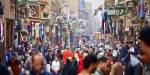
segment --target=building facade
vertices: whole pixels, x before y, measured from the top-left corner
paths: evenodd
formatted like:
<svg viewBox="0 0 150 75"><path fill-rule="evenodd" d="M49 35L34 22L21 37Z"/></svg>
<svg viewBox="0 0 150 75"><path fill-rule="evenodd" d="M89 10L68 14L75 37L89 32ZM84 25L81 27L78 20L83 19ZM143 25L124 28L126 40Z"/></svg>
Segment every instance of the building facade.
<svg viewBox="0 0 150 75"><path fill-rule="evenodd" d="M0 0L0 46L1 50L0 51L0 55L1 53L2 57L6 50L7 50L11 47L13 46L13 41L14 37L13 32L14 34L15 20L15 0Z"/></svg>

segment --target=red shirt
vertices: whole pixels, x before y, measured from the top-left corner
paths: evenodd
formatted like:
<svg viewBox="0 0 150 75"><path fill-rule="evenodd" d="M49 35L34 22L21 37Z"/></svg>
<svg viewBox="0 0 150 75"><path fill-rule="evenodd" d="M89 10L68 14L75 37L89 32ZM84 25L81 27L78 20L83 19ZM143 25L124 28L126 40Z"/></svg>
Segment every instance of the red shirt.
<svg viewBox="0 0 150 75"><path fill-rule="evenodd" d="M84 69L84 59L82 57L79 61L78 72L79 73L83 71Z"/></svg>
<svg viewBox="0 0 150 75"><path fill-rule="evenodd" d="M67 61L68 57L72 57L73 58L74 57L74 53L70 50L68 50L64 52L63 55L63 63L66 64L66 59Z"/></svg>

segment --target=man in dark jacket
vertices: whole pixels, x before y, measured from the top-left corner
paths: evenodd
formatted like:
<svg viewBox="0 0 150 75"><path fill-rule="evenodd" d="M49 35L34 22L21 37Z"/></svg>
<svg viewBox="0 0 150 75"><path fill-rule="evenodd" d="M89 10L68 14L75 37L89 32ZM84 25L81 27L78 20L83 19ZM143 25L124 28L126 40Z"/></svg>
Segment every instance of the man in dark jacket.
<svg viewBox="0 0 150 75"><path fill-rule="evenodd" d="M77 75L77 65L75 60L71 61L70 59L67 59L66 64L65 63L64 67L62 71L62 75Z"/></svg>
<svg viewBox="0 0 150 75"><path fill-rule="evenodd" d="M10 75L10 74L6 66L1 62L2 54L0 54L0 75ZM0 53L2 53L1 51Z"/></svg>
<svg viewBox="0 0 150 75"><path fill-rule="evenodd" d="M137 50L139 49L137 47L132 45L131 43L131 45L129 44L128 56L128 60L129 60L127 64L126 65L125 71L125 75L142 75L143 71L142 68L143 70L143 66L141 61L139 57L138 58L139 52Z"/></svg>
<svg viewBox="0 0 150 75"><path fill-rule="evenodd" d="M10 75L10 74L7 68L4 64L0 63L0 75Z"/></svg>
<svg viewBox="0 0 150 75"><path fill-rule="evenodd" d="M137 56L130 54L129 58L130 60L128 64L127 66L126 64L125 71L125 75L142 75L143 71L143 65L142 65L140 60L139 60Z"/></svg>
<svg viewBox="0 0 150 75"><path fill-rule="evenodd" d="M54 59L54 54L52 49L50 48L49 48L45 56L45 57L47 64L51 64Z"/></svg>

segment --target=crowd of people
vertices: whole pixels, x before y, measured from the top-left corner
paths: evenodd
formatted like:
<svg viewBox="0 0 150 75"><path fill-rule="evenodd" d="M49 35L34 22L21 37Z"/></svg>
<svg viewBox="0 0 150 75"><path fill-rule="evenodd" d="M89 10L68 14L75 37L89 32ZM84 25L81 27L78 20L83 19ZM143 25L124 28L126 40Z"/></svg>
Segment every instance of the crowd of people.
<svg viewBox="0 0 150 75"><path fill-rule="evenodd" d="M52 47L50 43L48 43L44 45L40 44L30 45L26 46L26 43L22 42L24 43L21 45L14 46L13 48L11 47L6 51L4 56L0 55L0 60L4 59L6 61L0 63L0 75L150 75L150 61L149 63L150 57L150 31L150 27L145 27L140 31L139 36L139 44L134 44L132 41L122 42L120 46L118 48L117 46L113 48L100 48L99 46L95 45L94 46L86 44L81 47L76 47L74 46L73 48L68 46L64 48L60 48L59 46Z"/></svg>

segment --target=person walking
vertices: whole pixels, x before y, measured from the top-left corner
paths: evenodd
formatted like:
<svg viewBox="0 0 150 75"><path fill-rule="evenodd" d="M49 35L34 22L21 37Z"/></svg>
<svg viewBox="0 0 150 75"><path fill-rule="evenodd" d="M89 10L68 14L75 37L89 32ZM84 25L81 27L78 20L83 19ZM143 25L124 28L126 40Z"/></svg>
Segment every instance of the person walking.
<svg viewBox="0 0 150 75"><path fill-rule="evenodd" d="M94 73L96 69L97 65L97 57L95 55L91 55L91 54L87 56L86 56L84 60L84 70L80 73L77 75L92 75L92 73Z"/></svg>
<svg viewBox="0 0 150 75"><path fill-rule="evenodd" d="M10 63L10 67L8 67L9 72L10 70L11 75L20 75L22 66L21 63L21 61L16 57L18 56L14 55Z"/></svg>
<svg viewBox="0 0 150 75"><path fill-rule="evenodd" d="M129 61L125 67L125 75L142 75L142 66L144 65L142 65L140 60L138 56L135 52L134 46L133 48L130 48L129 53Z"/></svg>
<svg viewBox="0 0 150 75"><path fill-rule="evenodd" d="M111 63L109 59L108 59L104 56L100 57L98 59L98 65L96 70L93 75L109 75L111 68Z"/></svg>
<svg viewBox="0 0 150 75"><path fill-rule="evenodd" d="M59 56L55 56L53 61L52 62L52 74L55 75L59 75L60 67L60 63L58 57Z"/></svg>
<svg viewBox="0 0 150 75"><path fill-rule="evenodd" d="M10 75L10 73L5 65L1 62L2 56L2 54L0 54L0 75ZM1 53L1 52L0 51L0 53Z"/></svg>
<svg viewBox="0 0 150 75"><path fill-rule="evenodd" d="M52 75L46 71L45 66L46 66L44 60L44 56L40 53L36 53L38 54L33 54L31 60L32 58L32 63L31 67L32 69L28 71L28 70L24 71L26 72L21 74L22 75Z"/></svg>
<svg viewBox="0 0 150 75"><path fill-rule="evenodd" d="M121 63L122 62L119 62L117 57L114 57L113 59L113 63L115 64L112 65L110 75L123 75L123 67Z"/></svg>

